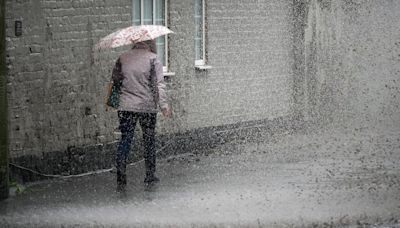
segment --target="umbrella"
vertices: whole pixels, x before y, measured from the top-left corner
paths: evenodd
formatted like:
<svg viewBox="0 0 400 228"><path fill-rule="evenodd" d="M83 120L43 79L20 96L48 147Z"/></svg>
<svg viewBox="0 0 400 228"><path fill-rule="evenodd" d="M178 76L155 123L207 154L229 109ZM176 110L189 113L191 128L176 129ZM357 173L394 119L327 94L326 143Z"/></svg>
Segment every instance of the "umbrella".
<svg viewBox="0 0 400 228"><path fill-rule="evenodd" d="M99 50L102 49L114 48L117 47L127 45L138 42L155 39L155 38L174 32L164 26L156 25L141 25L139 26L130 26L126 28L120 29L110 34L103 38L96 44L95 48Z"/></svg>

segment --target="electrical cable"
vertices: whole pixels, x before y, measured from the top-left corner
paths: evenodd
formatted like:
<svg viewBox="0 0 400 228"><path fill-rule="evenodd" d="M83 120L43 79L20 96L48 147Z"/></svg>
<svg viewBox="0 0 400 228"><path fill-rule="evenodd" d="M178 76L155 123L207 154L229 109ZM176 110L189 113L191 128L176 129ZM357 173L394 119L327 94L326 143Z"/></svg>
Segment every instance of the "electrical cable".
<svg viewBox="0 0 400 228"><path fill-rule="evenodd" d="M90 175L99 174L109 172L111 172L115 169L113 168L105 169L88 172L79 174L71 175L60 175L48 174L44 174L35 170L25 167L15 164L10 162L9 165L19 169L24 170L43 177L54 178L67 179L69 178L82 177ZM169 140L164 146L157 150L156 154L160 154L158 153L162 151L173 142L171 141L173 140ZM131 166L144 161L144 159L143 159L127 164Z"/></svg>

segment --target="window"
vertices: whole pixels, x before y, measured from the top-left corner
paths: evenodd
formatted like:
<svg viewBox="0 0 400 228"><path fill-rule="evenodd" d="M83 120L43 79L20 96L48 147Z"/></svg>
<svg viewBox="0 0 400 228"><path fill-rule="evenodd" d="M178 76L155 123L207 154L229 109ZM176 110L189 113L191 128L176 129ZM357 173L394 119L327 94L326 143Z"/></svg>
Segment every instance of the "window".
<svg viewBox="0 0 400 228"><path fill-rule="evenodd" d="M194 0L195 2L195 15L194 13L195 23L196 32L195 39L195 65L205 65L205 49L204 51L205 43L205 11L204 13L205 5L205 0Z"/></svg>
<svg viewBox="0 0 400 228"><path fill-rule="evenodd" d="M166 10L167 0L133 0L132 13L132 21L133 25L162 25L166 26ZM164 71L168 70L167 69L167 61L168 57L167 48L167 40L165 35L156 39L157 50L157 54L160 60L164 66Z"/></svg>

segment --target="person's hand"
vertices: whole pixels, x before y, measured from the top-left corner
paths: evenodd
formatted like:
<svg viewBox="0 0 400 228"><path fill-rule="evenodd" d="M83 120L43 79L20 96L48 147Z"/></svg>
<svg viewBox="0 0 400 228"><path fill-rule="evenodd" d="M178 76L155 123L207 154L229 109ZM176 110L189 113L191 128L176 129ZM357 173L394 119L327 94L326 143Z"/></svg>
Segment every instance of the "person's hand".
<svg viewBox="0 0 400 228"><path fill-rule="evenodd" d="M170 118L172 116L172 112L170 108L168 107L164 108L162 108L161 111L162 111L162 115L167 118Z"/></svg>

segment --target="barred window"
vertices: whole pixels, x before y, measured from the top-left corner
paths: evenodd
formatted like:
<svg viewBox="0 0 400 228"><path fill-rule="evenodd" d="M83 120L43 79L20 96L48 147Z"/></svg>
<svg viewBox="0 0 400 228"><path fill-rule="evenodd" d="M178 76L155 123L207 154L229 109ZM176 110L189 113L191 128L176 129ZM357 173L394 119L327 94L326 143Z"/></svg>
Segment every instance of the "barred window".
<svg viewBox="0 0 400 228"><path fill-rule="evenodd" d="M132 21L133 25L162 25L167 26L167 18L166 14L167 0L133 0L132 13ZM164 66L164 71L167 71L167 63L168 59L167 46L168 41L166 36L163 36L156 39L157 50L157 54L160 60Z"/></svg>
<svg viewBox="0 0 400 228"><path fill-rule="evenodd" d="M205 43L205 25L204 20L205 22L205 16L204 7L205 5L204 0L195 0L195 5L194 9L195 13L194 15L195 21L195 27L196 31L195 40L195 65L205 65L205 49L204 51Z"/></svg>

